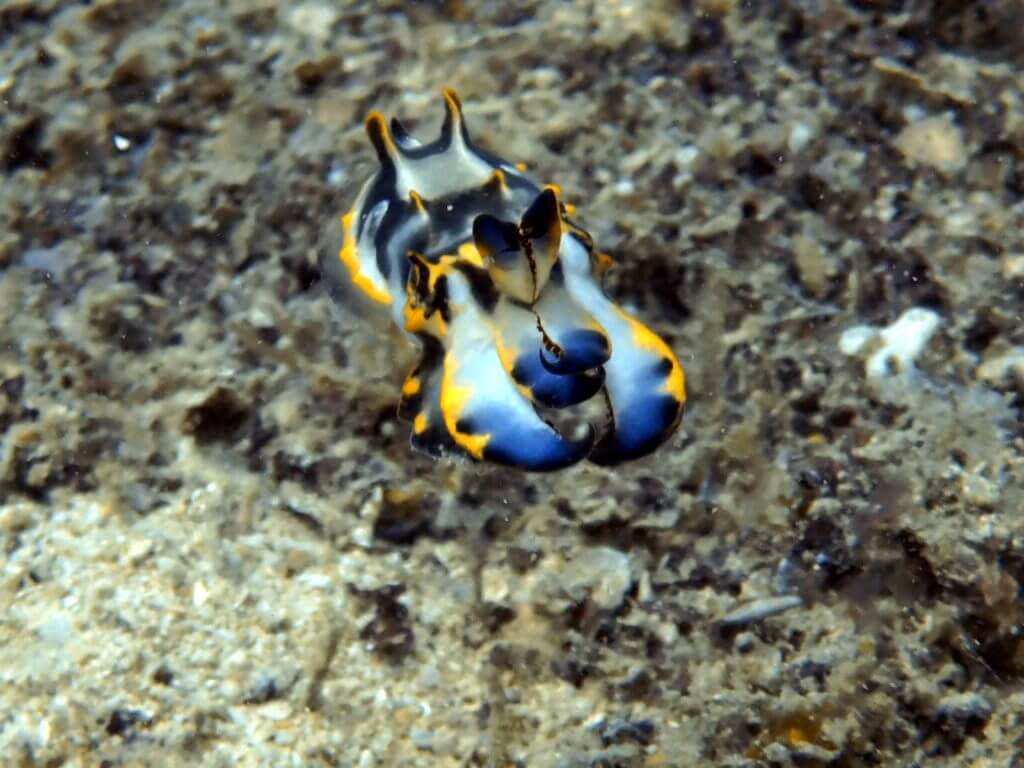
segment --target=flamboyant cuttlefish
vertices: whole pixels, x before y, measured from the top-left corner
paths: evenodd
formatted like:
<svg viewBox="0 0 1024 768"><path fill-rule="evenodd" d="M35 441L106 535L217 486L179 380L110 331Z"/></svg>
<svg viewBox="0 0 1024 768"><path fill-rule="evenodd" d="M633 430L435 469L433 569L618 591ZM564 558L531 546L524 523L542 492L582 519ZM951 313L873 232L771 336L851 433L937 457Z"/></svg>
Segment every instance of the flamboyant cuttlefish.
<svg viewBox="0 0 1024 768"><path fill-rule="evenodd" d="M387 315L421 346L422 357L402 387L399 418L412 423L412 446L436 456L455 455L531 470L556 470L586 459L609 466L649 454L673 434L681 419L685 398L685 376L677 357L661 338L605 296L600 283L611 259L595 251L590 235L568 217L574 209L560 202L556 185L540 187L524 174L525 165L513 165L480 148L469 137L457 95L445 90L446 115L439 137L429 144L418 141L395 119L389 123L376 111L368 116L365 128L379 158L380 168L366 183L319 261L330 297L361 314ZM567 409L600 394L607 407L607 421L597 429L587 423L569 435L552 425L538 409Z"/></svg>

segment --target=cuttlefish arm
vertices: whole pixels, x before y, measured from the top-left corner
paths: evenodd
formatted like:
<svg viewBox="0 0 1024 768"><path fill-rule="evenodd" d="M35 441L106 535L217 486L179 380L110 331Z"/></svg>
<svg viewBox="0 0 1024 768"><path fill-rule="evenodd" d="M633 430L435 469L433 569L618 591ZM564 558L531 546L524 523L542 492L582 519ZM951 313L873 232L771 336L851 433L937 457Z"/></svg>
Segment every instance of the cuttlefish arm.
<svg viewBox="0 0 1024 768"><path fill-rule="evenodd" d="M413 448L435 457L466 456L466 452L461 448L448 431L440 405L442 376L445 351L439 340L428 336L421 336L420 340L423 350L421 360L405 380L398 412L399 418L412 424L410 443Z"/></svg>
<svg viewBox="0 0 1024 768"><path fill-rule="evenodd" d="M577 304L585 307L610 340L613 353L605 364L605 389L611 413L611 425L594 446L590 459L597 464L613 465L639 458L652 452L673 434L681 421L686 400L684 372L675 354L661 338L636 318L606 298L591 271L590 258L582 243L572 238L562 252L566 290Z"/></svg>
<svg viewBox="0 0 1024 768"><path fill-rule="evenodd" d="M524 396L540 405L555 408L564 408L586 401L599 391L604 381L604 370L598 366L588 366L572 374L561 374L550 371L543 363L543 356L546 352L544 344L545 338L536 314L515 303L502 299L494 313L495 343L503 368Z"/></svg>
<svg viewBox="0 0 1024 768"><path fill-rule="evenodd" d="M568 339L570 356L563 355L562 348L547 335L538 317L538 308L544 307L557 333L564 335L577 322L592 326L592 320L584 313L574 309L566 293L550 284L558 274L557 255L562 235L557 197L551 189L544 189L536 198L517 225L485 214L476 217L473 226L473 244L491 281L502 297L492 314L499 357L505 370L526 397L544 406L562 408L582 402L595 394L603 384L604 372L598 367L607 357L607 341L602 335L603 353L594 354L594 346L584 329L584 337ZM547 363L556 354L556 365ZM565 308L558 308L559 301L567 303Z"/></svg>
<svg viewBox="0 0 1024 768"><path fill-rule="evenodd" d="M485 286L486 270L456 259L427 260L421 254L409 253L410 269L408 278L406 330L418 332L424 347L423 359L404 384L400 416L413 420L413 446L435 455L459 452L476 459L538 472L563 468L584 459L593 445L594 433L588 424L577 436L565 437L545 421L509 376L499 353L500 336L495 321L499 301Z"/></svg>
<svg viewBox="0 0 1024 768"><path fill-rule="evenodd" d="M612 465L639 458L653 452L674 433L682 418L685 401L685 379L682 367L671 350L663 340L638 320L613 304L611 312L599 314L601 324L610 336L616 352L607 365L605 386L612 414L612 429L604 434L589 458L597 464Z"/></svg>
<svg viewBox="0 0 1024 768"><path fill-rule="evenodd" d="M554 191L548 187L538 194L522 216L518 225L485 213L475 218L472 229L474 244L488 270L494 284L501 293L525 305L534 305L547 283L557 261L563 231L558 200Z"/></svg>
<svg viewBox="0 0 1024 768"><path fill-rule="evenodd" d="M473 458L531 471L552 471L578 463L590 453L595 436L589 425L584 425L577 436L565 437L541 418L531 403L517 390L502 364L493 340L477 338L454 344L448 350L444 360L439 403L447 430L457 445Z"/></svg>
<svg viewBox="0 0 1024 768"><path fill-rule="evenodd" d="M605 330L589 310L575 301L566 288L562 267L558 263L551 273L550 279L534 309L538 318L538 327L542 335L542 343L539 356L541 365L551 373L560 375L575 374L594 369L606 364L612 355L613 350L611 342Z"/></svg>

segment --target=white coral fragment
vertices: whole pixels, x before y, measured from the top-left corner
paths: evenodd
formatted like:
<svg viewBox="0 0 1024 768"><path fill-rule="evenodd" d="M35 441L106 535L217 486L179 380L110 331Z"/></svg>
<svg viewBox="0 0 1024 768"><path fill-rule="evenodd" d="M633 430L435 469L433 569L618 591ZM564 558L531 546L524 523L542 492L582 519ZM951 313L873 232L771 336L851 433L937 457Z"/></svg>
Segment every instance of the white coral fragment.
<svg viewBox="0 0 1024 768"><path fill-rule="evenodd" d="M839 341L840 352L847 355L865 357L865 372L870 379L878 380L885 379L911 371L915 362L942 321L941 316L927 308L915 307L906 311L890 326L880 329L862 325L850 328L843 333Z"/></svg>

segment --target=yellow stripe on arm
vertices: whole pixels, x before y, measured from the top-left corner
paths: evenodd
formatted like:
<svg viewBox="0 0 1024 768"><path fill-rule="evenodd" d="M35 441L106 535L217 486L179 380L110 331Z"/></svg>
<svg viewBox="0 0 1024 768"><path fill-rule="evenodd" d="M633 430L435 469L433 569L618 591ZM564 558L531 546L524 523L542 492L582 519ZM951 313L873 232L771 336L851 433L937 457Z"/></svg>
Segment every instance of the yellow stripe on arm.
<svg viewBox="0 0 1024 768"><path fill-rule="evenodd" d="M441 392L440 405L446 428L457 444L477 460L482 460L485 449L491 437L490 433L477 435L459 432L457 428L459 420L473 394L472 387L456 385L454 375L458 365L450 352L445 358Z"/></svg>

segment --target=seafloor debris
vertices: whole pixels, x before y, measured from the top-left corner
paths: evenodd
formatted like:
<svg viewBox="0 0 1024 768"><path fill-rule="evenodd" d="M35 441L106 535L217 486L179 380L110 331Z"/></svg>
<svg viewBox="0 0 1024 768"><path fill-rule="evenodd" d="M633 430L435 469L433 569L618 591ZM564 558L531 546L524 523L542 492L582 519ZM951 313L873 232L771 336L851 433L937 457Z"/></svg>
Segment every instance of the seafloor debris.
<svg viewBox="0 0 1024 768"><path fill-rule="evenodd" d="M780 595L771 597L761 598L742 605L734 609L721 619L721 623L726 626L753 623L771 617L802 605L803 601L799 595Z"/></svg>
<svg viewBox="0 0 1024 768"><path fill-rule="evenodd" d="M967 162L967 154L961 134L958 129L947 116L934 116L922 119L909 125L901 131L895 140L895 145L908 161L933 167L945 173L951 173L961 170Z"/></svg>
<svg viewBox="0 0 1024 768"><path fill-rule="evenodd" d="M320 263L331 298L365 316L389 316L422 348L421 360L403 385L399 417L413 424L412 446L433 455L455 455L532 470L555 470L587 458L599 464L616 464L650 454L673 433L681 419L685 397L684 373L674 353L662 339L603 294L600 281L611 260L594 249L591 236L569 217L574 208L561 202L557 185L538 186L517 167L476 146L469 137L457 96L445 91L446 116L438 139L423 145L395 119L389 125L378 112L367 117L366 128L381 163L378 172L366 183ZM541 415L539 408L563 410L587 401L603 392L610 422L598 431L584 418L559 430Z"/></svg>
<svg viewBox="0 0 1024 768"><path fill-rule="evenodd" d="M869 326L857 326L850 328L842 334L839 345L844 354L866 357L865 369L869 378L877 380L910 372L916 359L941 323L941 317L930 309L917 307L907 310L891 325L880 330Z"/></svg>

